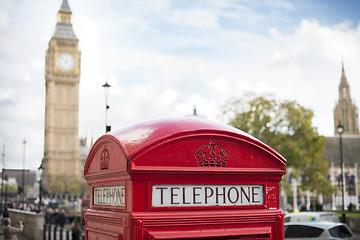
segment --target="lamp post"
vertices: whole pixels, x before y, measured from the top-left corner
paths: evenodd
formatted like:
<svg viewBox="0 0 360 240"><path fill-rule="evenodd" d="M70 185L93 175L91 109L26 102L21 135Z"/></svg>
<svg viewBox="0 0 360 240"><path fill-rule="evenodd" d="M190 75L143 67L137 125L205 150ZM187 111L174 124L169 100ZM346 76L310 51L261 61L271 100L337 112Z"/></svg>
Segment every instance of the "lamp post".
<svg viewBox="0 0 360 240"><path fill-rule="evenodd" d="M22 205L24 209L24 203L25 187L25 147L26 143L27 143L25 139L24 139L22 143L23 143L24 147L23 145L23 164L22 179Z"/></svg>
<svg viewBox="0 0 360 240"><path fill-rule="evenodd" d="M39 179L39 200L38 211L40 214L41 210L42 194L42 181L44 168L42 164L42 162L38 169Z"/></svg>
<svg viewBox="0 0 360 240"><path fill-rule="evenodd" d="M1 193L0 206L1 204L0 209L1 213L3 209L3 201L2 203L3 197L3 186L4 178L5 162L4 164L5 158L5 145L3 145L2 161L2 173L1 180L2 178L1 189Z"/></svg>
<svg viewBox="0 0 360 240"><path fill-rule="evenodd" d="M339 134L340 152L340 156L341 172L342 190L342 213L341 222L345 223L346 221L345 207L344 200L344 179L343 162L342 145L342 133L344 132L344 128L341 124L341 122L340 121L338 127L337 125L337 130Z"/></svg>
<svg viewBox="0 0 360 240"><path fill-rule="evenodd" d="M7 199L8 193L7 195L8 183L8 177L6 174L5 179L6 183L5 188L5 207L7 207Z"/></svg>
<svg viewBox="0 0 360 240"><path fill-rule="evenodd" d="M107 102L108 92L109 94L109 88L112 86L108 84L106 80L106 83L103 85L101 86L104 88L105 94L106 106L105 119L106 129L105 133L107 133L111 131L111 126L109 125L107 125L107 114L108 110L110 107Z"/></svg>

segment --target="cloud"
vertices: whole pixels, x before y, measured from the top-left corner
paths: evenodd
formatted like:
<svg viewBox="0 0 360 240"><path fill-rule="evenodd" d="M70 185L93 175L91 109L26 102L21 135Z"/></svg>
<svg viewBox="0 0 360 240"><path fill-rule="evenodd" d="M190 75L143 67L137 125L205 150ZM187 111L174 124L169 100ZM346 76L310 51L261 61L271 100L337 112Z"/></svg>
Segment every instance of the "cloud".
<svg viewBox="0 0 360 240"><path fill-rule="evenodd" d="M11 9L12 4L12 0L4 0L0 1L0 29L3 29L9 27L10 20L8 11Z"/></svg>
<svg viewBox="0 0 360 240"><path fill-rule="evenodd" d="M292 11L296 10L296 8L292 2L284 0L266 0L265 3L269 6L273 8L283 10L292 12Z"/></svg>
<svg viewBox="0 0 360 240"><path fill-rule="evenodd" d="M302 104L313 109L315 113L315 117L314 121L322 134L331 135L333 131L333 109L338 98L338 94L337 89L340 82L341 72L341 56L344 56L346 74L347 72L355 77L347 77L353 93L360 91L359 85L356 80L359 76L359 72L354 63L359 62L360 50L358 43L360 41L359 34L359 28L355 29L350 29L348 24L343 24L331 26L326 26L320 25L317 21L304 19L293 34L287 35L275 34L275 39L278 42L275 47L276 56L273 61L269 63L269 72L273 71L280 75L279 77L285 89L296 89L296 91L291 91L286 94L280 92L280 95L286 98L293 98L297 100Z"/></svg>
<svg viewBox="0 0 360 240"><path fill-rule="evenodd" d="M186 26L190 27L203 28L216 28L217 26L217 16L210 12L202 9L192 9L188 10L180 9L175 9L172 14L171 19L174 24Z"/></svg>

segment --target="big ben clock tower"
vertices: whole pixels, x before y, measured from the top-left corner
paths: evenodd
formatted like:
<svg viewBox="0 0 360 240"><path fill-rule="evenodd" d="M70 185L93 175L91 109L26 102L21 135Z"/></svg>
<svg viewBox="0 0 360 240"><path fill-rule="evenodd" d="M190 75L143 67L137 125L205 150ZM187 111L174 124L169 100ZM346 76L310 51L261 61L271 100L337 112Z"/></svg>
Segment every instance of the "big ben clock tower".
<svg viewBox="0 0 360 240"><path fill-rule="evenodd" d="M79 100L80 64L80 53L78 45L79 41L74 33L71 22L71 17L72 13L67 0L63 0L60 10L58 11L56 28L50 40L46 54L45 77L46 92L45 115L44 152L43 166L44 168L44 179L49 187L53 181L81 178L82 170L82 164L79 155L78 120Z"/></svg>

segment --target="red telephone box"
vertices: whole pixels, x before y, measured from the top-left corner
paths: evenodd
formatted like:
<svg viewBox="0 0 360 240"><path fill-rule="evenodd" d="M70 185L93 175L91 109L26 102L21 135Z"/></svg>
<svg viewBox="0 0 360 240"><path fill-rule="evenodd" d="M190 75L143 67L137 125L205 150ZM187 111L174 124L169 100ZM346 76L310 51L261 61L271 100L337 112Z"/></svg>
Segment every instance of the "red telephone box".
<svg viewBox="0 0 360 240"><path fill-rule="evenodd" d="M228 126L193 118L184 118L154 121L139 124L104 135L95 142L87 158L84 169L84 175L90 187L90 206L85 215L86 239L210 239L269 239L278 240L284 238L284 215L279 206L279 182L285 173L285 159L274 150L248 134Z"/></svg>

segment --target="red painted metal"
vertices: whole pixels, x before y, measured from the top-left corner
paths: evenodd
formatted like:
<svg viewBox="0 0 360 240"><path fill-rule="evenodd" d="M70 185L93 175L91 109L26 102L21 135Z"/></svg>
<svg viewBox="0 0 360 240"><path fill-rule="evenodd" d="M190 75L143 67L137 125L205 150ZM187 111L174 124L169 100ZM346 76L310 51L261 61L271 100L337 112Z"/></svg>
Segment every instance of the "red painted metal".
<svg viewBox="0 0 360 240"><path fill-rule="evenodd" d="M168 119L142 123L104 135L95 142L87 158L84 169L84 175L90 187L90 208L86 213L86 239L177 239L214 237L230 239L238 237L256 239L283 239L283 214L279 206L279 182L285 173L285 159L273 149L249 135L232 127L194 118L181 118L179 119ZM208 198L212 197L228 203L239 199L242 187L249 190L243 195L250 198L250 188L244 186L252 186L254 204L220 204L206 205L203 199L201 204L196 205L204 196L199 191L207 190ZM171 201L168 206L157 206L154 201L161 192L161 201ZM120 204L121 190L115 190L115 186L124 186L124 205ZM254 199L259 200L263 195L263 201L260 205ZM195 206L187 205L190 199ZM259 195L254 190L263 189ZM156 186L160 186L158 192Z"/></svg>

